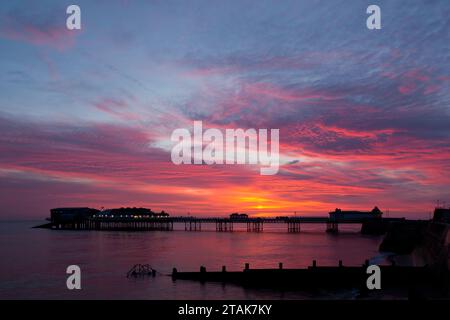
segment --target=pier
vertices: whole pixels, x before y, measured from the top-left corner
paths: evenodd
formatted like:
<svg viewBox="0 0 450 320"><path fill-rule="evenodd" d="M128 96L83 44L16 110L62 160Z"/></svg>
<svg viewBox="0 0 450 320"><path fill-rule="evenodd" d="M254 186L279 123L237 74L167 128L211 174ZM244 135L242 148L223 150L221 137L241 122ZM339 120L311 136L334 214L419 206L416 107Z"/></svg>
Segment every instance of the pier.
<svg viewBox="0 0 450 320"><path fill-rule="evenodd" d="M269 217L251 218L235 220L230 218L214 217L207 218L195 217L173 217L157 218L151 217L147 218L115 217L97 217L93 216L77 221L56 221L42 225L42 227L60 230L106 230L129 231L173 231L176 224L184 225L184 230L190 232L197 232L202 231L202 226L207 225L214 225L217 232L234 232L236 224L243 226L242 230L249 232L263 232L265 225L281 224L286 226L287 233L297 233L301 232L301 224L321 224L326 225L326 232L337 233L341 224L355 224L366 225L375 222L370 218L333 220L327 217L287 217L282 219ZM404 220L404 218L381 218L376 224L388 225L391 222ZM207 229L212 231L212 228Z"/></svg>
<svg viewBox="0 0 450 320"><path fill-rule="evenodd" d="M216 232L232 232L236 230L235 226L240 226L239 230L257 233L263 232L266 225L284 225L287 233L301 233L301 226L305 224L321 224L326 226L326 231L332 233L338 233L340 224L360 224L362 233L375 234L383 234L391 222L406 220L402 218L383 218L380 210L376 207L371 211L367 212L359 211L342 211L338 209L329 213L329 216L306 216L256 217L250 217L245 214L232 214L228 217L215 217L171 216L164 212L157 213L145 208L124 208L104 210L99 210L88 208L57 208L51 210L50 222L37 227L61 230L83 230L148 231L165 231L182 230L182 227L174 228L175 225L184 225L184 230L188 232L201 232L204 225L209 227L202 230L214 230L211 226L215 226Z"/></svg>

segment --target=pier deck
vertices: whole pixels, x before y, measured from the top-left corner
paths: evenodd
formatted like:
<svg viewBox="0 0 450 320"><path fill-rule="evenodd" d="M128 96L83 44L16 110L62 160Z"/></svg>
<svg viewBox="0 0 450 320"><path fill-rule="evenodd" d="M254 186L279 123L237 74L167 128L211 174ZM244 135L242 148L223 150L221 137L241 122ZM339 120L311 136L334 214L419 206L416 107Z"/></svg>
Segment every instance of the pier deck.
<svg viewBox="0 0 450 320"><path fill-rule="evenodd" d="M39 226L43 228L58 229L81 230L107 230L130 231L150 231L154 230L165 231L174 231L174 224L184 224L184 231L201 231L204 224L215 225L216 232L233 232L235 225L245 225L248 232L262 232L266 224L283 224L287 226L287 232L292 233L297 233L301 231L301 224L325 224L327 232L338 232L338 226L341 224L366 224L375 225L379 228L384 229L391 222L404 220L404 218L386 218L332 219L328 217L284 217L280 218L264 217L239 219L235 219L220 217L163 217L159 218L151 217L147 218L143 217L136 218L132 217L97 217L99 216L82 219L77 221L61 223L62 222L55 222Z"/></svg>

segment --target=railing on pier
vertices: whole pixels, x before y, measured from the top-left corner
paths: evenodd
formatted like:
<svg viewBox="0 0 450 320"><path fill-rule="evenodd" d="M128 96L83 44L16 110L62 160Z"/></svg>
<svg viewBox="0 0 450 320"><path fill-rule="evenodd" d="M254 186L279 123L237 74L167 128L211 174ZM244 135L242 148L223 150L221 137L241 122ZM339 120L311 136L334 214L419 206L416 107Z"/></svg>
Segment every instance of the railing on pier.
<svg viewBox="0 0 450 320"><path fill-rule="evenodd" d="M341 219L331 219L327 217L283 217L273 218L269 217L245 218L232 219L234 218L208 217L130 217L106 216L100 217L94 216L80 221L69 223L53 223L52 228L56 229L95 230L137 231L150 231L154 230L163 231L173 231L175 223L184 224L186 231L202 231L202 224L215 224L216 231L221 232L232 232L236 224L246 225L247 232L262 232L264 229L264 224L286 224L288 233L298 233L301 229L301 224L325 224L327 232L337 233L339 224L351 224L378 223L384 228L387 223L395 221L404 220L403 218L363 218Z"/></svg>

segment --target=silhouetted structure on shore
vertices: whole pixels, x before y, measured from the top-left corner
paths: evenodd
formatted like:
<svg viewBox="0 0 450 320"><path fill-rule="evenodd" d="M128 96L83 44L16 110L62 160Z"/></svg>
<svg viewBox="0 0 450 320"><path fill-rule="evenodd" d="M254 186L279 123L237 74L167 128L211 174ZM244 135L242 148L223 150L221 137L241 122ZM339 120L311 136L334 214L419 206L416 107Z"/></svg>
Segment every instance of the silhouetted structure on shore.
<svg viewBox="0 0 450 320"><path fill-rule="evenodd" d="M422 263L429 265L443 280L450 284L450 278L449 274L450 266L450 209L442 208L436 208L434 216L432 220L407 220L390 224L386 234L378 250L403 255L410 255L414 256L416 261L422 261Z"/></svg>
<svg viewBox="0 0 450 320"><path fill-rule="evenodd" d="M446 223L450 223L450 208L445 208L439 207L435 209L433 217L433 221Z"/></svg>

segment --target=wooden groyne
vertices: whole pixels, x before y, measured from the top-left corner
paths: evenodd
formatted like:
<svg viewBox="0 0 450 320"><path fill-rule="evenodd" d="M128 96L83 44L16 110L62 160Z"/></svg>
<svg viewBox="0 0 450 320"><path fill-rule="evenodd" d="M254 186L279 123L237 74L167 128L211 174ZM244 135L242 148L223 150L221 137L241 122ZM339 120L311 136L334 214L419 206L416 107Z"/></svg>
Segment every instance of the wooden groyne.
<svg viewBox="0 0 450 320"><path fill-rule="evenodd" d="M317 262L313 261L312 265L306 268L300 269L284 269L280 262L278 269L251 269L247 263L243 271L228 271L224 265L221 271L207 271L205 267L200 267L200 272L180 272L174 267L171 277L175 280L188 280L204 282L212 282L231 283L251 287L262 287L275 289L277 288L306 290L310 289L329 288L351 288L362 289L366 288L366 282L369 275L367 272L368 262L361 266L344 266L340 260L338 266L317 266ZM426 267L408 267L391 265L393 266L380 266L382 283L383 288L392 287L404 287L419 286L430 282L430 270Z"/></svg>

